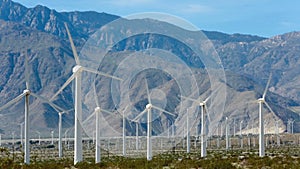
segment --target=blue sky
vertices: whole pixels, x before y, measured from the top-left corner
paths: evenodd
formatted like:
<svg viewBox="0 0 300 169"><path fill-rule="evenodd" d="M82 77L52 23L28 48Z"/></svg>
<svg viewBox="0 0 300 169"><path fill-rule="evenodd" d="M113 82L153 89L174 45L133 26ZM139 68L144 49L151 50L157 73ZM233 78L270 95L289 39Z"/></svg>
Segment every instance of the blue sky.
<svg viewBox="0 0 300 169"><path fill-rule="evenodd" d="M33 7L39 4L44 5L52 9L59 11L91 11L104 12L121 16L126 16L134 13L147 12L161 12L171 14L185 19L195 25L200 29L204 30L217 31L228 33L235 33L250 34L268 37L293 31L300 31L300 1L294 0L210 0L88 0L84 1L80 0L14 0L28 7Z"/></svg>

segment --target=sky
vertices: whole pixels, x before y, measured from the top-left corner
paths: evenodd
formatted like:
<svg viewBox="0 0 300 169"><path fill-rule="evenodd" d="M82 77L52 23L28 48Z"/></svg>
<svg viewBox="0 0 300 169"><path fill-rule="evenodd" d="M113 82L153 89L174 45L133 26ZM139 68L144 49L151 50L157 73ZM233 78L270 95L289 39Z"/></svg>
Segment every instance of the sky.
<svg viewBox="0 0 300 169"><path fill-rule="evenodd" d="M137 13L150 12L161 12L177 16L182 18L193 24L201 30L214 31L218 31L231 34L234 33L249 34L267 37L269 37L294 31L300 31L300 1L296 0L214 0L84 0L86 1L78 0L13 0L22 4L27 7L33 7L37 5L43 5L58 11L92 11L103 12L120 16L125 16Z"/></svg>

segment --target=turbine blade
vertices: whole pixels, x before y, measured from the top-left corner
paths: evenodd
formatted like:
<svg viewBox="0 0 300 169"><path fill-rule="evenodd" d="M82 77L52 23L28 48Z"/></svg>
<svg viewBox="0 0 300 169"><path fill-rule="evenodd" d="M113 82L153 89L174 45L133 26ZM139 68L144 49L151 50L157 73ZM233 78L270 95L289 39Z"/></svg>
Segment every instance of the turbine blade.
<svg viewBox="0 0 300 169"><path fill-rule="evenodd" d="M118 114L122 119L125 114L127 110L128 106L128 104L122 112L123 112L121 115L121 112L118 112Z"/></svg>
<svg viewBox="0 0 300 169"><path fill-rule="evenodd" d="M123 113L124 116L128 108L128 105L127 105L124 110Z"/></svg>
<svg viewBox="0 0 300 169"><path fill-rule="evenodd" d="M31 93L29 94L35 97L43 102L47 103L48 104L58 112L64 112L66 111L62 108L56 105L45 98L34 93Z"/></svg>
<svg viewBox="0 0 300 169"><path fill-rule="evenodd" d="M97 107L99 107L99 104L97 95L96 91L95 82L93 86L94 92L94 96L95 102Z"/></svg>
<svg viewBox="0 0 300 169"><path fill-rule="evenodd" d="M265 99L266 94L268 90L269 85L272 77L272 73L270 73L268 81L264 91L263 96L262 98Z"/></svg>
<svg viewBox="0 0 300 169"><path fill-rule="evenodd" d="M71 46L75 61L77 65L80 65L80 63L76 48L75 47L72 37L69 30L66 21L64 24L68 35Z"/></svg>
<svg viewBox="0 0 300 169"><path fill-rule="evenodd" d="M183 96L179 96L182 98L190 101L197 102L199 102L199 100L194 99L187 97Z"/></svg>
<svg viewBox="0 0 300 169"><path fill-rule="evenodd" d="M28 64L28 53L26 49L25 56L25 70L24 74L25 72L25 77L26 89L29 89L30 85L29 87L29 71L28 67L29 69Z"/></svg>
<svg viewBox="0 0 300 169"><path fill-rule="evenodd" d="M204 104L211 98L212 94L210 96L206 98L203 102L204 102Z"/></svg>
<svg viewBox="0 0 300 169"><path fill-rule="evenodd" d="M147 79L145 78L146 89L147 91L148 103L151 104L151 101L149 89Z"/></svg>
<svg viewBox="0 0 300 169"><path fill-rule="evenodd" d="M147 109L143 109L145 110L143 111L136 117L131 121L133 121L137 122L143 114L147 112Z"/></svg>
<svg viewBox="0 0 300 169"><path fill-rule="evenodd" d="M56 96L65 89L66 86L69 85L71 81L75 78L76 74L74 72L69 78L57 92L51 97L50 101L53 101Z"/></svg>
<svg viewBox="0 0 300 169"><path fill-rule="evenodd" d="M208 109L207 110L207 106L204 106L204 110L207 115L209 122L211 121L211 120Z"/></svg>
<svg viewBox="0 0 300 169"><path fill-rule="evenodd" d="M90 113L92 114L88 116L82 123L83 124L87 123L95 114L95 112L92 112L94 113Z"/></svg>
<svg viewBox="0 0 300 169"><path fill-rule="evenodd" d="M276 116L276 115L272 109L266 101L264 102L267 107L271 112L274 116L275 118Z"/></svg>
<svg viewBox="0 0 300 169"><path fill-rule="evenodd" d="M23 97L27 94L23 93L21 94L7 103L0 108L0 112L1 111L8 107L17 102L21 99L23 98L21 97Z"/></svg>
<svg viewBox="0 0 300 169"><path fill-rule="evenodd" d="M74 110L74 108L67 110L62 112L62 114L68 113Z"/></svg>
<svg viewBox="0 0 300 169"><path fill-rule="evenodd" d="M251 101L247 101L246 104L256 104L260 102L257 100L253 100Z"/></svg>
<svg viewBox="0 0 300 169"><path fill-rule="evenodd" d="M101 111L107 113L111 115L114 115L114 113L110 111L103 109L101 109Z"/></svg>
<svg viewBox="0 0 300 169"><path fill-rule="evenodd" d="M163 112L172 116L176 117L176 115L161 108L154 106L152 106L153 108Z"/></svg>
<svg viewBox="0 0 300 169"><path fill-rule="evenodd" d="M82 67L83 69L84 70L88 72L94 73L99 75L111 78L117 80L121 81L124 80L115 76L110 75L105 73L94 70L84 67Z"/></svg>

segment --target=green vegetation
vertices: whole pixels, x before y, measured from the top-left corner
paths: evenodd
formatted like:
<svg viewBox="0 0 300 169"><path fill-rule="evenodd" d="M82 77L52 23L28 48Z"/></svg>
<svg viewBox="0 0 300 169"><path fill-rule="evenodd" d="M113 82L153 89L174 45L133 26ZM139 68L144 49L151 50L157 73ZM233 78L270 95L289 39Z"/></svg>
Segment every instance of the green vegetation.
<svg viewBox="0 0 300 169"><path fill-rule="evenodd" d="M7 148L0 148L0 168L11 169L9 168L20 169L72 169L76 168L81 169L92 169L96 168L113 169L139 169L143 168L172 169L177 169L188 168L186 169L196 168L211 169L209 168L218 169L245 168L266 168L279 169L283 168L296 169L300 168L299 148L295 149L292 151L294 155L288 154L292 150L286 149L279 150L277 149L270 150L267 157L261 158L257 156L257 152L253 151L243 151L239 150L229 151L208 151L208 158L200 158L199 152L196 152L188 154L180 152L176 153L165 153L154 156L152 161L147 161L146 158L132 158L116 156L102 157L102 162L96 165L93 158L87 158L82 162L74 166L73 163L73 159L69 158L50 158L46 160L42 160L37 156L32 156L30 165L24 165L22 155L9 152Z"/></svg>

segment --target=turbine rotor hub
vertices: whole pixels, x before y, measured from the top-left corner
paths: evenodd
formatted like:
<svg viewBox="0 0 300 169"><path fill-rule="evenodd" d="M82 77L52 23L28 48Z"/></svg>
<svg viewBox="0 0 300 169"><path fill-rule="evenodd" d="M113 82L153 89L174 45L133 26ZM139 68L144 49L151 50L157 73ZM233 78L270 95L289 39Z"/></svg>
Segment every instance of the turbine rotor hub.
<svg viewBox="0 0 300 169"><path fill-rule="evenodd" d="M258 102L264 102L266 100L264 98L260 98L259 97Z"/></svg>
<svg viewBox="0 0 300 169"><path fill-rule="evenodd" d="M101 110L101 108L100 107L96 107L95 110L95 112L100 112Z"/></svg>
<svg viewBox="0 0 300 169"><path fill-rule="evenodd" d="M152 104L147 104L146 106L146 110L147 108L148 110L152 108Z"/></svg>
<svg viewBox="0 0 300 169"><path fill-rule="evenodd" d="M25 89L23 92L24 94L29 95L31 93L29 89Z"/></svg>
<svg viewBox="0 0 300 169"><path fill-rule="evenodd" d="M74 74L75 73L78 72L82 70L82 66L78 65L77 65L75 66L74 66L72 70Z"/></svg>

